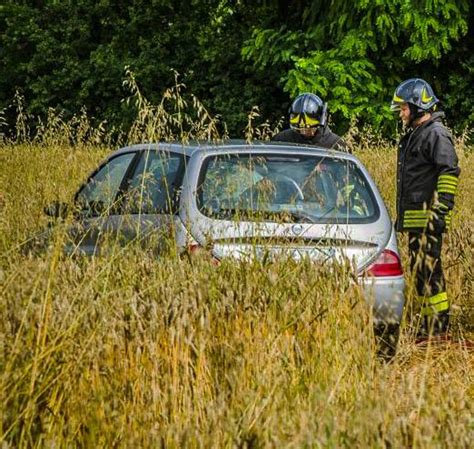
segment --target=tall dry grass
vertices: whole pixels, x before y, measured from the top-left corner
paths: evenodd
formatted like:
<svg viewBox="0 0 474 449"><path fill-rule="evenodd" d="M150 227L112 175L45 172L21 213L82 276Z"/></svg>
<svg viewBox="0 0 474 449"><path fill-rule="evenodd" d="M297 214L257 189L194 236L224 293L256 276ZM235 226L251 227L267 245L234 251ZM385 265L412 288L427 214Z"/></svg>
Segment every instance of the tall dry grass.
<svg viewBox="0 0 474 449"><path fill-rule="evenodd" d="M48 222L41 209L55 199L67 200L92 167L110 151L109 147L87 138L76 140L77 130L88 127L51 119L56 125L53 132L47 127L31 141L4 142L0 148L0 295L0 439L3 447L214 447L258 448L262 447L367 448L469 448L474 440L472 363L473 356L465 342L473 333L473 267L472 247L474 182L471 177L474 155L461 141L458 151L463 172L452 230L447 239L445 257L449 291L454 311L453 329L454 343L421 348L414 345L411 322L413 286L409 281L407 311L397 357L388 365L375 358L370 314L359 291L351 285L349 272L331 271L310 264L293 262L240 264L225 260L218 268L201 258L172 257L159 259L135 245L95 258L65 257L61 250L61 231L41 255L26 255L22 245ZM354 150L367 166L393 212L395 148L368 138ZM153 108L137 122L135 138L147 138L147 123L167 114ZM169 138L181 137L193 127L177 128L168 136L166 127L152 131ZM406 243L403 237L400 242L404 260ZM99 136L90 127L85 136ZM199 129L211 130L210 121Z"/></svg>

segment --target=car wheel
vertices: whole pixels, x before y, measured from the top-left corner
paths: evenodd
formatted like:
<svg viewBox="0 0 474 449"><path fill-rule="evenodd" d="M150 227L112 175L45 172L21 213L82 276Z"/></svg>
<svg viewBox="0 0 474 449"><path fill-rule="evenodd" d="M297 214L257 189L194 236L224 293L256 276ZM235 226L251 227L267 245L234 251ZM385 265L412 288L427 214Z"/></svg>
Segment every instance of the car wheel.
<svg viewBox="0 0 474 449"><path fill-rule="evenodd" d="M388 362L395 356L400 332L400 326L397 322L396 324L387 324L379 325L375 326L374 331L376 342L377 356L384 361Z"/></svg>

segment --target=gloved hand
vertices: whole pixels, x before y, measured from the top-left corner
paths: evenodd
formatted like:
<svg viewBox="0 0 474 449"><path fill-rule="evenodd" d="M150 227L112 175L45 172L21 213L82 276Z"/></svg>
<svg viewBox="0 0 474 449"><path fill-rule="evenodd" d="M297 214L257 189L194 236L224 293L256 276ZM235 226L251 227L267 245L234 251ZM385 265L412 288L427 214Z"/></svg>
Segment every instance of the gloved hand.
<svg viewBox="0 0 474 449"><path fill-rule="evenodd" d="M439 210L440 209L432 210L430 221L428 223L428 232L434 235L439 235L443 233L446 229L446 215Z"/></svg>

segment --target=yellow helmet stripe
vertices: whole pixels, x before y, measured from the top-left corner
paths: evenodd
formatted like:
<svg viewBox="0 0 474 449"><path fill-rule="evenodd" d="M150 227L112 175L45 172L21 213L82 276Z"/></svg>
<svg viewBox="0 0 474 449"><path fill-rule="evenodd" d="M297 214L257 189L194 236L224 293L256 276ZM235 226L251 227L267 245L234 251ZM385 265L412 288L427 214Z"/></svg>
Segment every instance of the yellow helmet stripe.
<svg viewBox="0 0 474 449"><path fill-rule="evenodd" d="M290 117L290 123L293 124L298 124L300 120L300 115L298 114L292 117Z"/></svg>
<svg viewBox="0 0 474 449"><path fill-rule="evenodd" d="M404 103L405 101L404 99L400 97L395 94L394 93L393 100L391 101L398 103Z"/></svg>
<svg viewBox="0 0 474 449"><path fill-rule="evenodd" d="M427 103L431 101L433 97L432 96L428 97L426 90L426 88L423 88L422 93L422 101L423 103Z"/></svg>
<svg viewBox="0 0 474 449"><path fill-rule="evenodd" d="M308 125L312 126L320 124L320 121L314 118L312 118L307 115L304 116L306 125Z"/></svg>
<svg viewBox="0 0 474 449"><path fill-rule="evenodd" d="M302 114L297 114L293 116L290 116L290 122L292 125L296 125L304 127L310 127L315 126L320 124L320 120L311 117L306 114L300 115Z"/></svg>

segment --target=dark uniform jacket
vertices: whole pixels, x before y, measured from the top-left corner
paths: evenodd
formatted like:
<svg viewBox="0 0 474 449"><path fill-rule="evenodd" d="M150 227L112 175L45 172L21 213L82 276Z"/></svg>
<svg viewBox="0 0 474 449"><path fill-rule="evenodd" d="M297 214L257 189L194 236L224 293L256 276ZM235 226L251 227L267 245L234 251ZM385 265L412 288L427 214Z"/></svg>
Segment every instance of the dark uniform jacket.
<svg viewBox="0 0 474 449"><path fill-rule="evenodd" d="M441 121L445 113L437 112L426 122L412 130L402 137L399 145L397 171L397 213L396 230L401 231L422 232L435 220L441 218L447 226L449 226L460 172L451 134Z"/></svg>
<svg viewBox="0 0 474 449"><path fill-rule="evenodd" d="M330 130L329 127L319 129L317 134L310 138L305 137L297 131L292 129L288 129L280 132L272 138L272 141L277 141L318 146L325 148L338 150L339 151L350 151L347 145L342 138L337 135Z"/></svg>

